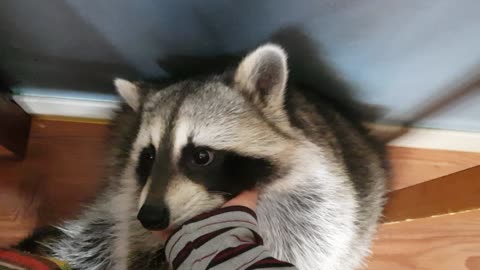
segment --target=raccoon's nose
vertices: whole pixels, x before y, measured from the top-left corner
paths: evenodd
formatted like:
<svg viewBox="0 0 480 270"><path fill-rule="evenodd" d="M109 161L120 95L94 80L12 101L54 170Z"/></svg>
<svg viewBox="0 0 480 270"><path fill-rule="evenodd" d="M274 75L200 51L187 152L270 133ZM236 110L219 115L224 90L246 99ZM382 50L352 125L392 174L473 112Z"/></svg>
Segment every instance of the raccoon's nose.
<svg viewBox="0 0 480 270"><path fill-rule="evenodd" d="M169 224L169 212L167 207L163 205L158 205L144 204L141 208L137 216L137 218L141 223L143 227L149 230L162 230L167 228Z"/></svg>

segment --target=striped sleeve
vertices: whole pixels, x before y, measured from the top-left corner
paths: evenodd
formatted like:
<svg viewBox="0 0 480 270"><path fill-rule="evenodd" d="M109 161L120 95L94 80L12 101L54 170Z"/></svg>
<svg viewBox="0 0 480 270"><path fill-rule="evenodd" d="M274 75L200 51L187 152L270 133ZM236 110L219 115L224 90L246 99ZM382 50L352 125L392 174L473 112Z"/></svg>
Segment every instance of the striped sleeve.
<svg viewBox="0 0 480 270"><path fill-rule="evenodd" d="M292 264L274 259L263 245L263 241L257 232L257 222L255 213L251 209L240 206L231 206L225 208L217 209L193 218L172 234L166 243L165 249L166 257L169 262L172 269L177 270L230 269L246 270L257 269L280 269L285 270L296 269Z"/></svg>

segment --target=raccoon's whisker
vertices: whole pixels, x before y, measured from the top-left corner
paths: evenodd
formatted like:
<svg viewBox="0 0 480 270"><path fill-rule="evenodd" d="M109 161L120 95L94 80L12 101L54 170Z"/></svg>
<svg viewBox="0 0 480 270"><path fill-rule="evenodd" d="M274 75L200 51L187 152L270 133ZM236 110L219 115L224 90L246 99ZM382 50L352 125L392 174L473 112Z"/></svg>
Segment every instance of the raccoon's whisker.
<svg viewBox="0 0 480 270"><path fill-rule="evenodd" d="M190 199L185 206L185 208L188 208L197 203L196 201L197 197L200 197L200 194L196 193L198 194L196 194L191 198Z"/></svg>
<svg viewBox="0 0 480 270"><path fill-rule="evenodd" d="M227 192L222 191L218 191L212 190L214 191L208 191L211 193L217 195L226 195L231 196L234 194Z"/></svg>
<svg viewBox="0 0 480 270"><path fill-rule="evenodd" d="M198 209L198 207L202 207L204 205L202 204L198 204L198 202L191 201L191 203L190 201L186 207L185 207L187 210L187 212L183 213L181 216L176 219L176 220L185 218L185 217L190 215ZM193 209L188 209L188 208L193 205L198 206ZM188 211L189 210L191 211Z"/></svg>
<svg viewBox="0 0 480 270"><path fill-rule="evenodd" d="M195 194L191 199L185 206L184 208L188 210L189 210L190 207L195 206L196 206L196 208L200 207L200 208L204 206L204 204L200 203L197 200L196 202L196 197L199 197L199 195ZM176 223L180 220L182 220L189 216L190 215L195 212L195 208L194 210L186 212L179 217L175 219L172 223Z"/></svg>

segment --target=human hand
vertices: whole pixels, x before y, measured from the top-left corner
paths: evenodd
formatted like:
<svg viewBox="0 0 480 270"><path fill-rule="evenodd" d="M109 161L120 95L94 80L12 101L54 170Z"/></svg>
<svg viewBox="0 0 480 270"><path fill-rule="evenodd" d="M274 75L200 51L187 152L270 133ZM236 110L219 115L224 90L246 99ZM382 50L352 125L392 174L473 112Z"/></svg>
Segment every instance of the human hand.
<svg viewBox="0 0 480 270"><path fill-rule="evenodd" d="M251 209L255 212L258 198L258 190L254 189L252 190L244 191L221 206L221 208L227 207L230 206L243 206ZM155 231L154 234L164 241L166 241L172 233L173 233L174 229L168 228L167 229L160 231Z"/></svg>
<svg viewBox="0 0 480 270"><path fill-rule="evenodd" d="M235 206L242 206L247 207L255 211L258 198L258 190L254 189L252 190L248 190L241 193L232 199L226 202L222 207Z"/></svg>

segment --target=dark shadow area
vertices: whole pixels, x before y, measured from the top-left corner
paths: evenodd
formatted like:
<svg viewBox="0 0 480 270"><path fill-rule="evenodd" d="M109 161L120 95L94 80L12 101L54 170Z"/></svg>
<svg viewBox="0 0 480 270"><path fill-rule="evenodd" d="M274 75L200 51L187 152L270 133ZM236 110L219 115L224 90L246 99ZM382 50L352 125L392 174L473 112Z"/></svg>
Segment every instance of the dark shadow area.
<svg viewBox="0 0 480 270"><path fill-rule="evenodd" d="M14 55L14 59L10 59L7 63L10 71L9 74L15 74L15 79L18 85L23 85L34 86L40 88L67 89L79 90L91 92L113 92L112 79L117 76L127 78L134 78L138 76L134 70L125 65L121 65L114 63L87 61L68 59L56 56L40 55L28 54L30 53L17 51ZM13 81L13 76L9 76Z"/></svg>
<svg viewBox="0 0 480 270"><path fill-rule="evenodd" d="M136 72L122 57L108 40L91 25L82 18L63 0L53 0L46 3L29 0L23 1L7 0L1 3L0 14L0 36L2 40L0 44L0 68L9 74L9 80L15 81L18 86L28 86L58 89L68 89L98 92L113 92L111 80L113 76L136 77Z"/></svg>
<svg viewBox="0 0 480 270"><path fill-rule="evenodd" d="M384 124L391 124L404 127L410 127L447 107L447 106L477 89L471 85L477 86L478 82L477 77L473 75L474 81L469 83L464 83L466 87L448 86L452 90L450 95L434 98L420 109L405 117L394 122L383 118L387 109L374 105L362 103L357 96L354 88L337 73L326 61L321 50L322 46L315 41L299 27L292 26L281 29L266 39L247 50L232 54L220 54L212 56L168 55L157 60L160 67L171 76L167 78L162 78L156 81L166 84L194 77L222 73L226 70L234 68L249 51L262 44L269 42L281 45L288 52L289 72L289 82L301 88L306 96L311 100L321 99L321 101L333 105L341 112L351 119L369 122L380 122ZM402 129L391 134L384 134L386 141L392 140L403 134L406 130ZM212 28L212 34L207 36L215 40L217 36ZM463 78L462 82L468 81Z"/></svg>
<svg viewBox="0 0 480 270"><path fill-rule="evenodd" d="M15 81L11 75L6 72L2 69L0 69L0 96L2 96L6 94L10 94L11 92L11 88L15 83Z"/></svg>
<svg viewBox="0 0 480 270"><path fill-rule="evenodd" d="M305 33L298 27L292 26L283 28L275 33L269 38L257 44L256 46L269 42L278 44L284 48L288 54L289 68L289 82L302 88L302 89L308 97L314 99L319 98L335 106L341 111L350 117L356 119L361 119L367 121L371 121L375 119L379 116L379 109L363 104L356 100L354 91L326 62L322 57L322 53L319 49L321 46L317 44ZM221 73L226 70L233 69L246 54L256 48L253 47L247 50L233 54L222 54L211 56L170 55L157 59L158 65L171 76L159 79L158 82L169 83L193 77L203 76L212 74Z"/></svg>
<svg viewBox="0 0 480 270"><path fill-rule="evenodd" d="M269 40L280 45L287 51L288 55L290 77L290 81L303 89L309 98L321 98L337 107L341 111L349 116L350 118L368 121L372 121L380 116L381 109L362 103L358 100L354 88L337 73L327 62L323 56L322 46L316 42L298 27L292 26L282 29L274 34Z"/></svg>

